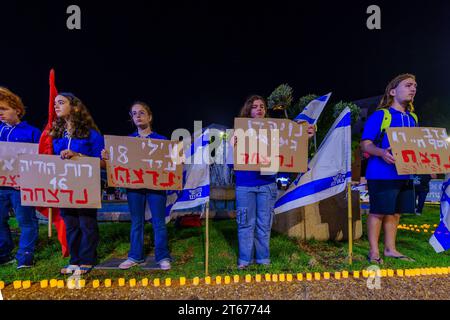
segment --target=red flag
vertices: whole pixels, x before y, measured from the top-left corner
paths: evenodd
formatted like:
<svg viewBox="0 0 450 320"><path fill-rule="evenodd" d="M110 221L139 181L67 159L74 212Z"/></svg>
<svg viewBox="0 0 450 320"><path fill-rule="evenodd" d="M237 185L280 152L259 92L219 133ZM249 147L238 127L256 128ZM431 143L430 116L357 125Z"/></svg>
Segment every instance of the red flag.
<svg viewBox="0 0 450 320"><path fill-rule="evenodd" d="M53 69L51 69L50 74L49 83L50 87L49 102L48 117L48 121L42 134L40 138L39 145L39 154L53 154L52 138L49 134L52 127L52 123L56 117L56 114L54 108L54 101L58 93L55 84L55 74ZM66 230L64 222L61 216L58 208L52 208L52 217L53 223L57 231L59 241L62 247L62 253L64 257L69 256L69 251L67 243L66 234ZM40 213L46 217L48 217L49 208L38 207L37 209Z"/></svg>

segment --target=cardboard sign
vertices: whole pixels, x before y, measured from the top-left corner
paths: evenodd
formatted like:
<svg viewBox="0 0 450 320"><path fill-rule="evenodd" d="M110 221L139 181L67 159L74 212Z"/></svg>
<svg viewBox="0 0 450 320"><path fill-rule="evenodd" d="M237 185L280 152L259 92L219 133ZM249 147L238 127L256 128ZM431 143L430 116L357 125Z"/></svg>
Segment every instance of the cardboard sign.
<svg viewBox="0 0 450 320"><path fill-rule="evenodd" d="M100 159L88 157L75 157L70 160L62 160L60 156L52 155L27 155L21 154L19 157L19 165L21 196L21 204L27 206L51 207L66 208L101 208L100 165Z"/></svg>
<svg viewBox="0 0 450 320"><path fill-rule="evenodd" d="M137 138L133 137L113 136L105 135L105 148L109 153L109 159L107 162L107 174L109 186L137 189L143 188L157 190L182 190L183 174L182 160L183 152L183 142L166 140Z"/></svg>
<svg viewBox="0 0 450 320"><path fill-rule="evenodd" d="M38 144L30 143L4 142L0 142L0 187L19 187L19 167L18 154L38 154Z"/></svg>
<svg viewBox="0 0 450 320"><path fill-rule="evenodd" d="M288 119L262 119L236 118L234 127L235 131L234 136L237 137L237 143L234 154L234 169L242 171L261 171L261 173L290 172L298 173L307 171L308 144L307 123L298 124Z"/></svg>
<svg viewBox="0 0 450 320"><path fill-rule="evenodd" d="M450 153L446 129L442 128L411 128L399 127L397 128L389 128L386 130L395 160L396 169L399 175L413 174L450 173Z"/></svg>

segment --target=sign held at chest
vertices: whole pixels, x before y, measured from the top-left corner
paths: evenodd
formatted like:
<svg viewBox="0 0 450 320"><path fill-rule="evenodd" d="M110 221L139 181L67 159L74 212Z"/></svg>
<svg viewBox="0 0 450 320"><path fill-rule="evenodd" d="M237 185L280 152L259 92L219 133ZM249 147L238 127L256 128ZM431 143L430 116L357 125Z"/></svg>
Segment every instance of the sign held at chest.
<svg viewBox="0 0 450 320"><path fill-rule="evenodd" d="M62 160L60 156L52 155L31 155L21 154L19 157L19 164L21 199L21 204L25 206L53 207L64 208L101 208L100 165L100 159L88 157L74 157L70 160Z"/></svg>
<svg viewBox="0 0 450 320"><path fill-rule="evenodd" d="M446 173L450 172L450 154L448 136L445 128L418 127L412 128L399 127L397 128L388 128L386 129L393 156L394 154L396 168L399 175L412 174L433 174Z"/></svg>
<svg viewBox="0 0 450 320"><path fill-rule="evenodd" d="M183 179L183 167L182 163L183 155L183 146L182 142L176 141L105 135L105 148L109 154L109 160L106 161L108 182L108 186L136 189L144 188L156 190L181 190Z"/></svg>
<svg viewBox="0 0 450 320"><path fill-rule="evenodd" d="M234 169L242 171L261 171L262 174L269 174L279 172L289 172L298 173L307 171L308 144L307 123L298 124L288 119L269 119L271 118L262 119L236 118L234 126L235 130L233 139L236 139L234 157Z"/></svg>

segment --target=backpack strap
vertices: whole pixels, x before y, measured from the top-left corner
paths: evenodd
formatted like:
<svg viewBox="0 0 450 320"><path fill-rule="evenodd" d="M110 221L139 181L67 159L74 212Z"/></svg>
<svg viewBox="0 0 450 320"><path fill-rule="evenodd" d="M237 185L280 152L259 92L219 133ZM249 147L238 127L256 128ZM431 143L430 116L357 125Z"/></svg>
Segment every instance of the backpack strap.
<svg viewBox="0 0 450 320"><path fill-rule="evenodd" d="M374 142L374 143L377 147L381 147L382 141L386 133L386 129L390 127L392 120L392 116L388 109L387 109L384 108L379 111L383 111L383 117L382 122L380 128L380 132L377 138Z"/></svg>
<svg viewBox="0 0 450 320"><path fill-rule="evenodd" d="M380 131L381 133L386 131L386 129L390 127L392 120L392 116L388 109L382 108L384 109L380 109L384 112L382 123L380 129Z"/></svg>
<svg viewBox="0 0 450 320"><path fill-rule="evenodd" d="M416 126L418 126L419 122L418 123L418 118L417 114L413 113L415 112L410 112L410 114L414 119L416 123Z"/></svg>
<svg viewBox="0 0 450 320"><path fill-rule="evenodd" d="M385 134L386 134L386 129L390 127L392 120L392 116L389 110L384 108L380 110L383 111L383 119L380 128L380 133L378 137L375 141L375 145L379 147L380 147ZM408 113L412 116L415 121L416 125L418 125L418 115L413 112Z"/></svg>

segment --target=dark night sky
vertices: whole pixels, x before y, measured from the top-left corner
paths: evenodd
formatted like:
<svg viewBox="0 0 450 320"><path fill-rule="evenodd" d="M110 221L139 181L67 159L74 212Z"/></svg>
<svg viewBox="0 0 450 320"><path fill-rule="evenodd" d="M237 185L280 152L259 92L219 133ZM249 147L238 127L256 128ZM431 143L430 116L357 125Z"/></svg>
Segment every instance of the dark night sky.
<svg viewBox="0 0 450 320"><path fill-rule="evenodd" d="M41 128L46 120L48 100L48 74L51 67L55 67L58 90L72 91L85 102L104 134L126 134L132 129L127 120L127 108L133 100L139 99L149 102L154 114L156 131L169 136L173 129L182 127L193 131L193 120L204 120L204 126L214 122L230 126L247 96L256 93L267 96L278 84L287 83L293 87L296 98L309 93L324 94L332 90L334 100L352 101L382 94L388 81L399 73L410 72L417 75L419 87L416 103L419 113L427 111L420 107L432 98L447 99L450 95L450 4L449 0L417 1L310 1L285 3L278 1L266 4L245 5L223 1L212 1L208 4L194 1L180 3L140 1L122 1L116 4L104 1L9 1L1 6L0 29L2 33L0 83L21 95L28 108L27 121ZM82 31L71 31L66 28L66 7L71 4L79 4L82 12ZM366 8L372 4L380 5L382 12L382 31L371 31L366 28ZM450 113L447 105L442 106L443 113Z"/></svg>

